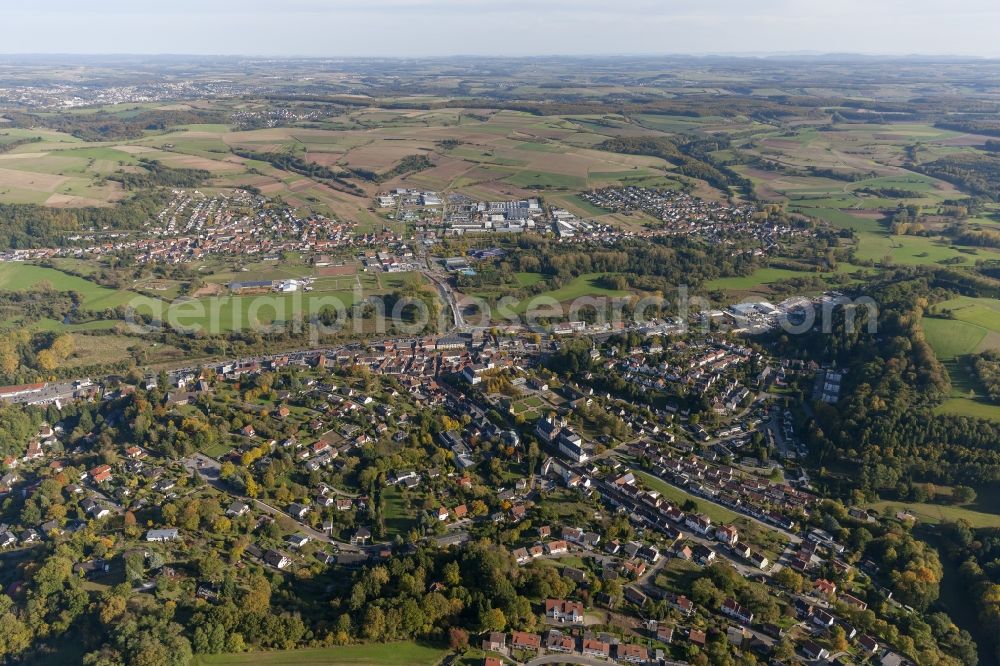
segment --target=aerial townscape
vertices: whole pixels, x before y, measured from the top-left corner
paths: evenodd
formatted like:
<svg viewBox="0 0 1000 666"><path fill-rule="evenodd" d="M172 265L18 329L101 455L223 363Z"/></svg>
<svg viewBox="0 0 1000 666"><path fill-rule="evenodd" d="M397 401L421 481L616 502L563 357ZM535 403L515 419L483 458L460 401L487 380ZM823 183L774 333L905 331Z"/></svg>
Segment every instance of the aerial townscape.
<svg viewBox="0 0 1000 666"><path fill-rule="evenodd" d="M953 56L530 56L477 57L0 56L0 664L116 666L307 665L403 666L684 665L974 666L1000 663L1000 60Z"/></svg>

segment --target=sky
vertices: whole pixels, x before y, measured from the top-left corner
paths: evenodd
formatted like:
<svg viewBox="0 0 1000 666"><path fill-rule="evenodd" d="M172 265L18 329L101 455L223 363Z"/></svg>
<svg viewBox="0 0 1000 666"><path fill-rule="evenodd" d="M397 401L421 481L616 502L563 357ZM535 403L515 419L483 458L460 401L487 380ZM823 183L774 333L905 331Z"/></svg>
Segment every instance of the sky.
<svg viewBox="0 0 1000 666"><path fill-rule="evenodd" d="M212 54L283 56L373 56L416 57L458 55L564 55L833 53L959 55L1000 57L1000 3L996 0L684 0L88 0L0 0L0 14L4 27L0 53L59 53Z"/></svg>

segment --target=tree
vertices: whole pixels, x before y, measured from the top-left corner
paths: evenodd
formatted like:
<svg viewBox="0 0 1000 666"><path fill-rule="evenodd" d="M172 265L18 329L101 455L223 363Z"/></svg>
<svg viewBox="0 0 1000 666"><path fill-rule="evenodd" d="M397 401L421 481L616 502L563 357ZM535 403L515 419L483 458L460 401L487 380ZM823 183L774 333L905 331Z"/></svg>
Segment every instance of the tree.
<svg viewBox="0 0 1000 666"><path fill-rule="evenodd" d="M362 629L363 634L366 639L374 641L382 640L386 631L386 618L385 614L381 608L377 606L370 606L365 614Z"/></svg>
<svg viewBox="0 0 1000 666"><path fill-rule="evenodd" d="M480 619L480 628L482 632L497 632L504 631L507 625L507 620L502 610L498 608L490 608L481 614Z"/></svg>
<svg viewBox="0 0 1000 666"><path fill-rule="evenodd" d="M469 635L467 631L458 627L451 627L448 632L449 638L449 647L456 652L463 652L469 647Z"/></svg>
<svg viewBox="0 0 1000 666"><path fill-rule="evenodd" d="M954 504L970 504L976 501L977 495L975 490L969 486L959 485L952 489L951 499Z"/></svg>

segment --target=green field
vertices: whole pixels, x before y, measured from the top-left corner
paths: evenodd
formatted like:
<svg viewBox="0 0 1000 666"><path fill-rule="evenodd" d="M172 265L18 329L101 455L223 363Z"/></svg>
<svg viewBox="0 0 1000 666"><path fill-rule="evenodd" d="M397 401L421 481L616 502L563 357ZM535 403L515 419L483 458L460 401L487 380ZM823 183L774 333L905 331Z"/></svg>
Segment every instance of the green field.
<svg viewBox="0 0 1000 666"><path fill-rule="evenodd" d="M408 532L417 525L415 514L416 510L407 507L399 489L395 487L389 487L382 492L382 498L384 502L384 521L387 535L390 539L398 535L406 538Z"/></svg>
<svg viewBox="0 0 1000 666"><path fill-rule="evenodd" d="M444 650L410 642L400 643L378 644L268 652L258 652L238 654L204 655L195 656L194 666L234 666L239 665L270 666L432 666L439 663L445 654Z"/></svg>
<svg viewBox="0 0 1000 666"><path fill-rule="evenodd" d="M0 290L15 291L25 291L47 287L60 292L78 292L82 297L85 309L97 311L127 304L136 299L136 303L148 304L152 300L130 291L111 289L82 278L64 273L57 270L28 264L14 263L2 263L0 267Z"/></svg>
<svg viewBox="0 0 1000 666"><path fill-rule="evenodd" d="M563 287L557 289L546 291L527 299L523 300L514 308L517 313L525 313L532 304L542 309L553 299L559 303L565 303L581 297L622 297L630 295L628 291L605 288L598 283L599 279L604 276L603 272L579 275Z"/></svg>
<svg viewBox="0 0 1000 666"><path fill-rule="evenodd" d="M788 279L806 277L813 275L824 275L815 273L809 273L787 269L766 267L758 269L748 276L739 276L719 278L705 282L704 287L707 291L722 290L748 290L759 286L773 283Z"/></svg>
<svg viewBox="0 0 1000 666"><path fill-rule="evenodd" d="M691 499L698 504L698 512L703 513L717 523L730 523L742 518L740 514L691 494L652 475L639 470L633 470L634 474L648 487L661 493L664 498L679 505Z"/></svg>
<svg viewBox="0 0 1000 666"><path fill-rule="evenodd" d="M934 350L940 361L951 361L958 357L972 353L977 349L989 331L981 326L960 320L951 320L925 317L922 322L927 342Z"/></svg>
<svg viewBox="0 0 1000 666"><path fill-rule="evenodd" d="M982 512L958 506L953 506L924 503L903 503L885 500L869 505L884 516L893 516L900 510L907 509L921 521L933 524L948 522L954 522L960 519L967 520L974 528L1000 527L1000 515Z"/></svg>
<svg viewBox="0 0 1000 666"><path fill-rule="evenodd" d="M1000 406L989 401L978 380L961 361L962 357L990 349L1000 349L1000 302L986 298L959 297L934 305L931 310L936 314L946 310L952 312L953 320L925 316L921 322L927 341L948 371L952 386L951 396L936 408L936 412L975 418L983 418L1000 421Z"/></svg>

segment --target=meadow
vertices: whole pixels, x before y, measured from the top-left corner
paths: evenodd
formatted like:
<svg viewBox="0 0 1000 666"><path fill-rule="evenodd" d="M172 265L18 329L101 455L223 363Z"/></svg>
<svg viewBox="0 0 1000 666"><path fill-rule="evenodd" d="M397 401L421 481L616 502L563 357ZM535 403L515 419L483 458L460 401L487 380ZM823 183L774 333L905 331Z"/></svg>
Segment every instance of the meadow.
<svg viewBox="0 0 1000 666"><path fill-rule="evenodd" d="M350 646L282 651L210 655L199 655L195 657L194 666L238 666L242 665L267 666L433 666L439 663L445 654L445 650L412 642L372 644Z"/></svg>
<svg viewBox="0 0 1000 666"><path fill-rule="evenodd" d="M926 316L921 320L927 342L948 370L952 386L951 396L937 408L938 412L970 417L1000 420L1000 406L989 402L979 382L962 361L963 357L990 349L1000 349L1000 303L992 299L984 298L958 297L935 305L931 309L931 315L948 311L953 318L942 318L935 316Z"/></svg>

